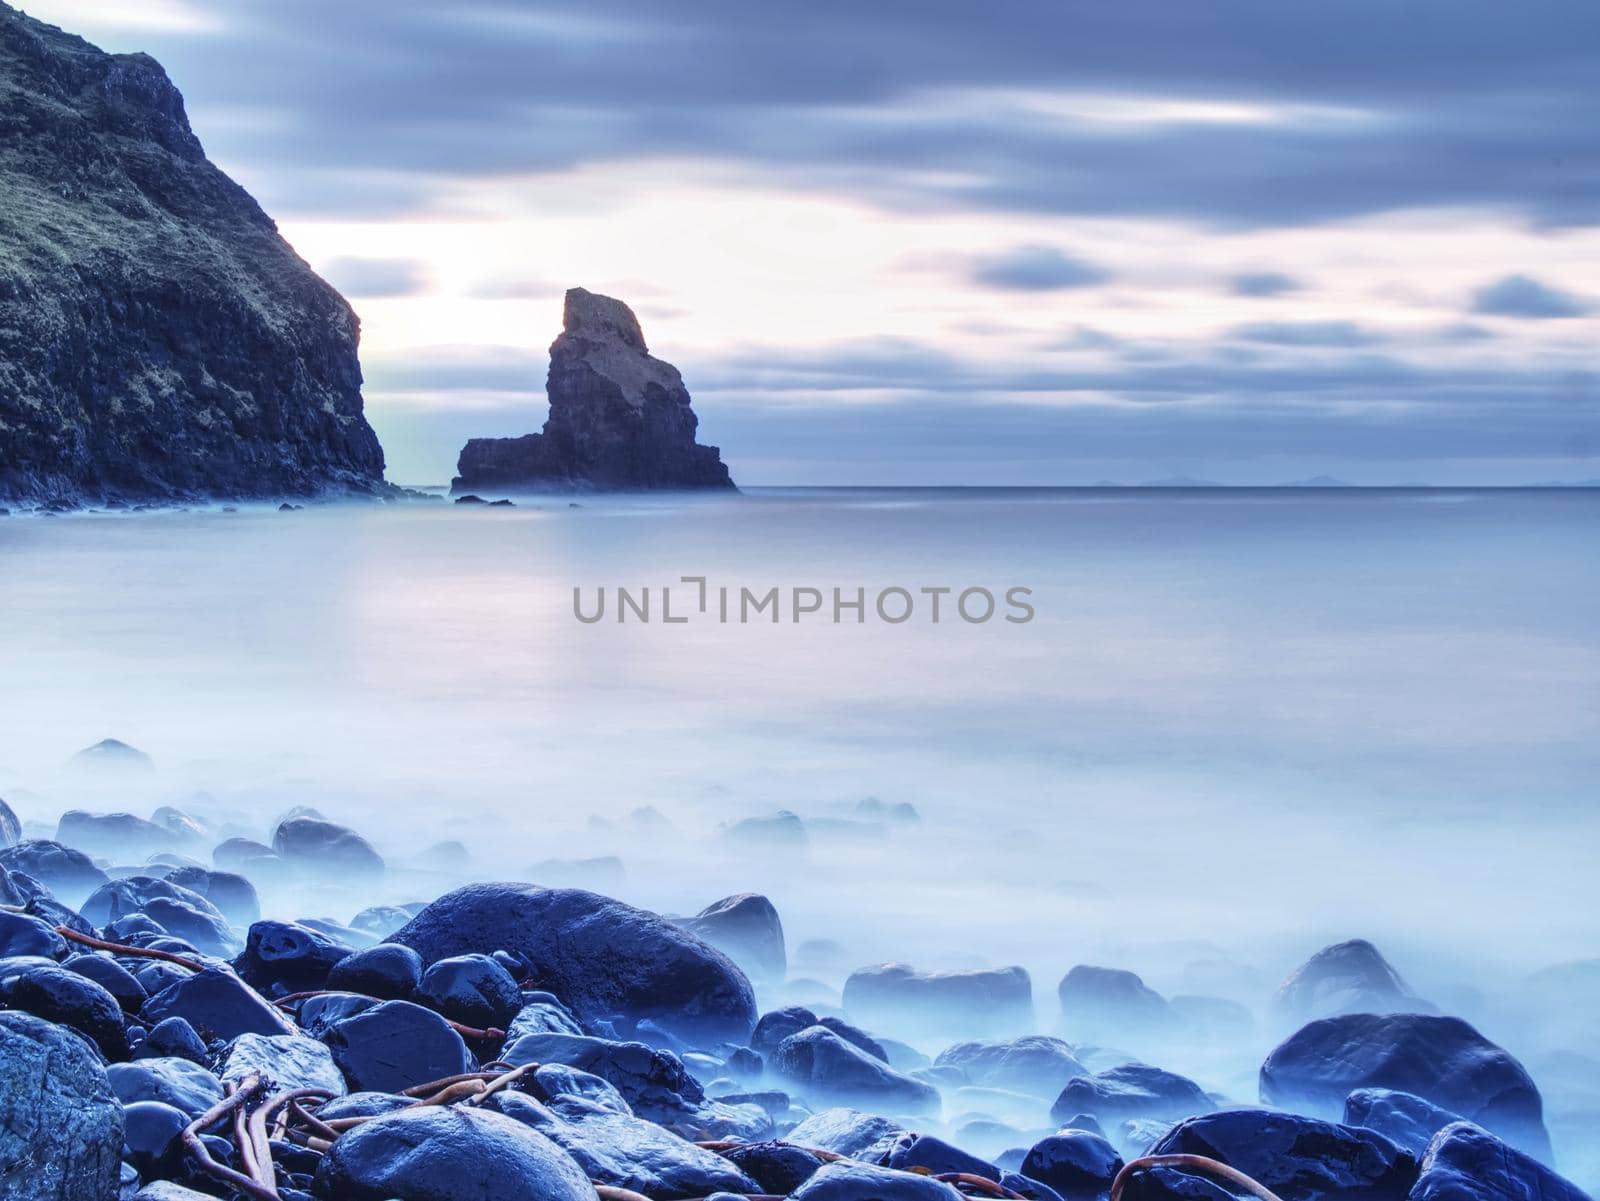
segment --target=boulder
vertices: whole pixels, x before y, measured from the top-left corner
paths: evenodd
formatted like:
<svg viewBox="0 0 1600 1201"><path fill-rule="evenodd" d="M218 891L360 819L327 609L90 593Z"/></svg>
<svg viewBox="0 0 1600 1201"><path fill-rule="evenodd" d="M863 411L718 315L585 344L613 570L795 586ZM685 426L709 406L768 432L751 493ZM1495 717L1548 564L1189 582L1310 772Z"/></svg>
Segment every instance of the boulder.
<svg viewBox="0 0 1600 1201"><path fill-rule="evenodd" d="M1140 1063L1126 1063L1091 1076L1081 1076L1069 1081L1053 1104L1050 1112L1053 1120L1064 1121L1078 1114L1088 1114L1104 1124L1113 1124L1135 1118L1148 1118L1169 1122L1212 1111L1215 1107L1208 1095L1195 1082L1175 1073Z"/></svg>
<svg viewBox="0 0 1600 1201"><path fill-rule="evenodd" d="M118 1192L123 1131L122 1108L92 1047L72 1032L26 1013L0 1012L0 1147L0 1201L113 1201Z"/></svg>
<svg viewBox="0 0 1600 1201"><path fill-rule="evenodd" d="M953 1186L925 1175L898 1171L848 1160L841 1160L825 1164L791 1195L791 1201L955 1201L963 1196Z"/></svg>
<svg viewBox="0 0 1600 1201"><path fill-rule="evenodd" d="M939 1091L930 1085L901 1074L824 1027L815 1025L784 1040L773 1053L771 1066L777 1074L794 1083L809 1096L830 1101L856 1103L900 1113L936 1113L940 1105Z"/></svg>
<svg viewBox="0 0 1600 1201"><path fill-rule="evenodd" d="M87 895L108 881L108 877L82 852L53 841L30 839L0 850L0 866L9 871L26 874L62 896L75 899ZM7 19L0 15L0 26Z"/></svg>
<svg viewBox="0 0 1600 1201"><path fill-rule="evenodd" d="M512 1042L527 1035L551 1033L582 1035L582 1028L567 1009L552 994L544 993L523 994L525 1003L507 1028L507 1043Z"/></svg>
<svg viewBox="0 0 1600 1201"><path fill-rule="evenodd" d="M575 287L566 292L562 333L551 346L547 383L549 414L542 433L513 438L471 439L462 450L452 490L457 493L514 489L585 486L605 489L732 488L732 482L716 448L695 443L698 421L677 368L649 354L637 318L623 302Z"/></svg>
<svg viewBox="0 0 1600 1201"><path fill-rule="evenodd" d="M741 1144L721 1152L722 1156L756 1182L759 1192L769 1195L788 1196L821 1168L823 1160L790 1141Z"/></svg>
<svg viewBox="0 0 1600 1201"><path fill-rule="evenodd" d="M704 1089L675 1054L635 1042L618 1042L591 1037L560 1034L528 1035L507 1044L500 1054L503 1061L515 1065L525 1063L562 1064L601 1078L615 1087L633 1110L647 1117L672 1117L697 1106L704 1098Z"/></svg>
<svg viewBox="0 0 1600 1201"><path fill-rule="evenodd" d="M143 1178L172 1174L178 1167L182 1152L179 1136L191 1119L190 1115L175 1107L156 1101L139 1101L123 1106L124 1134L123 1156Z"/></svg>
<svg viewBox="0 0 1600 1201"><path fill-rule="evenodd" d="M521 995L516 982L503 966L485 954L469 954L439 960L431 964L422 975L416 999L454 1021L477 1027L503 1027L515 1017L521 1007Z"/></svg>
<svg viewBox="0 0 1600 1201"><path fill-rule="evenodd" d="M322 1037L352 1089L391 1092L399 1092L416 1085L474 1070L475 1064L461 1036L437 1013L406 1001L387 1001L333 1023Z"/></svg>
<svg viewBox="0 0 1600 1201"><path fill-rule="evenodd" d="M68 954L67 941L48 923L26 914L0 910L0 959L25 956L60 960Z"/></svg>
<svg viewBox="0 0 1600 1201"><path fill-rule="evenodd" d="M260 903L255 887L245 876L234 872L209 870L203 867L182 866L167 875L167 883L185 888L203 897L232 925L245 929L260 919Z"/></svg>
<svg viewBox="0 0 1600 1201"><path fill-rule="evenodd" d="M1003 1033L1031 1026L1034 1017L1030 976L1020 967L970 971L922 972L904 964L884 964L858 969L849 976L843 990L843 1005L852 1017L889 1029L912 1028L917 1031L942 1031L977 1034Z"/></svg>
<svg viewBox="0 0 1600 1201"><path fill-rule="evenodd" d="M212 852L212 859L218 868L230 871L240 869L253 861L264 858L277 859L278 857L271 847L253 840L242 838L230 838L217 845Z"/></svg>
<svg viewBox="0 0 1600 1201"><path fill-rule="evenodd" d="M247 983L268 996L278 996L326 988L332 969L352 953L351 948L319 932L299 924L268 920L250 926L244 951L234 962L233 967Z"/></svg>
<svg viewBox="0 0 1600 1201"><path fill-rule="evenodd" d="M847 1107L835 1107L816 1112L806 1118L790 1131L787 1140L797 1145L827 1151L855 1159L870 1160L886 1155L897 1140L906 1133L905 1128L888 1118L863 1112Z"/></svg>
<svg viewBox="0 0 1600 1201"><path fill-rule="evenodd" d="M220 1075L223 1082L237 1083L253 1075L258 1075L272 1083L275 1091L306 1089L320 1089L339 1097L346 1092L345 1081L328 1047L316 1039L292 1034L269 1036L247 1033L236 1038L229 1047L221 1067Z"/></svg>
<svg viewBox="0 0 1600 1201"><path fill-rule="evenodd" d="M908 1132L900 1137L891 1148L883 1165L899 1171L912 1171L935 1175L962 1173L998 1182L1003 1174L996 1165L968 1152L936 1136Z"/></svg>
<svg viewBox="0 0 1600 1201"><path fill-rule="evenodd" d="M1349 1014L1311 1022L1271 1051L1260 1071L1261 1098L1266 1103L1329 1117L1341 1114L1347 1094L1360 1088L1385 1088L1409 1092L1475 1122L1543 1161L1550 1160L1550 1143L1542 1118L1542 1097L1530 1076L1518 1061L1461 1019L1434 1015L1400 1014Z"/></svg>
<svg viewBox="0 0 1600 1201"><path fill-rule="evenodd" d="M782 924L776 909L767 897L753 893L743 893L726 897L708 906L695 916L675 919L676 923L727 954L753 977L782 980L788 968Z"/></svg>
<svg viewBox="0 0 1600 1201"><path fill-rule="evenodd" d="M1355 1089L1344 1102L1343 1124L1375 1130L1420 1160L1435 1135L1446 1126L1463 1120L1460 1116L1412 1094L1383 1088Z"/></svg>
<svg viewBox="0 0 1600 1201"><path fill-rule="evenodd" d="M421 958L413 948L393 943L382 943L342 958L332 968L327 976L326 988L368 995L382 999L410 999L421 982Z"/></svg>
<svg viewBox="0 0 1600 1201"><path fill-rule="evenodd" d="M384 939L403 926L414 916L413 911L399 906L380 905L366 908L354 915L349 924L353 928L375 938Z"/></svg>
<svg viewBox="0 0 1600 1201"><path fill-rule="evenodd" d="M181 1058L202 1066L209 1062L207 1048L190 1023L180 1017L170 1017L154 1024L135 1050L134 1059L169 1058Z"/></svg>
<svg viewBox="0 0 1600 1201"><path fill-rule="evenodd" d="M326 992L304 999L296 1007L296 1019L303 1032L313 1037L321 1039L333 1025L342 1020L370 1009L380 1002L377 998L360 994L340 992Z"/></svg>
<svg viewBox="0 0 1600 1201"><path fill-rule="evenodd" d="M287 863L342 879L369 877L382 874L385 865L382 858L363 837L346 827L313 817L290 817L279 824L273 833L272 850Z"/></svg>
<svg viewBox="0 0 1600 1201"><path fill-rule="evenodd" d="M1065 975L1058 986L1062 1027L1070 1036L1114 1041L1122 1037L1139 1037L1171 1033L1179 1023L1165 998L1150 988L1134 972L1087 965L1077 965Z"/></svg>
<svg viewBox="0 0 1600 1201"><path fill-rule="evenodd" d="M340 1137L318 1166L313 1185L314 1194L323 1201L527 1201L594 1201L594 1189L582 1170L567 1153L537 1131L502 1114L479 1108L453 1106L410 1109L373 1118Z"/></svg>
<svg viewBox="0 0 1600 1201"><path fill-rule="evenodd" d="M4 799L0 797L0 849L8 848L17 844L22 839L21 823L13 809L8 805Z"/></svg>
<svg viewBox="0 0 1600 1201"><path fill-rule="evenodd" d="M1417 1177L1417 1162L1410 1154L1377 1132L1292 1114L1248 1109L1223 1111L1184 1120L1151 1149L1151 1155L1197 1155L1216 1160L1243 1172L1280 1196L1301 1201L1403 1201Z"/></svg>
<svg viewBox="0 0 1600 1201"><path fill-rule="evenodd" d="M169 1017L182 1017L204 1038L230 1040L246 1033L273 1035L293 1032L288 1023L270 1003L231 972L221 967L209 967L197 973L191 973L156 992L144 1005L141 1015L146 1022L154 1023Z"/></svg>
<svg viewBox="0 0 1600 1201"><path fill-rule="evenodd" d="M1418 999L1373 944L1364 940L1350 940L1323 948L1288 976L1276 991L1272 1004L1275 1014L1296 1024L1347 1013L1434 1012L1434 1007Z"/></svg>
<svg viewBox="0 0 1600 1201"><path fill-rule="evenodd" d="M934 1060L935 1067L957 1067L972 1084L1016 1091L1052 1099L1058 1096L1071 1078L1089 1075L1088 1069L1077 1059L1070 1046L1061 1039L1039 1035L1028 1035L1001 1041L974 1041L958 1043L945 1049Z"/></svg>
<svg viewBox="0 0 1600 1201"><path fill-rule="evenodd" d="M1459 1122L1446 1127L1437 1133L1424 1154L1418 1178L1410 1194L1410 1201L1590 1201L1585 1193L1569 1181L1470 1122Z"/></svg>
<svg viewBox="0 0 1600 1201"><path fill-rule="evenodd" d="M576 1097L619 1113L632 1114L632 1108L619 1090L608 1081L600 1077L563 1064L543 1064L533 1074L534 1086L531 1090L547 1101L563 1097Z"/></svg>
<svg viewBox="0 0 1600 1201"><path fill-rule="evenodd" d="M530 965L536 983L556 994L583 1021L616 1017L649 1018L681 1037L707 1046L724 1041L744 1043L757 1017L749 980L727 956L661 917L593 893L516 884L475 884L453 891L426 907L391 939L417 949L425 964L463 954L508 950Z"/></svg>
<svg viewBox="0 0 1600 1201"><path fill-rule="evenodd" d="M81 810L69 810L59 819L55 841L93 855L103 856L122 862L170 849L178 843L169 830L129 813L96 814Z"/></svg>
<svg viewBox="0 0 1600 1201"><path fill-rule="evenodd" d="M147 991L127 969L107 955L98 953L74 955L62 963L64 968L92 980L112 995L125 1014L137 1014L148 997Z"/></svg>
<svg viewBox="0 0 1600 1201"><path fill-rule="evenodd" d="M111 1065L107 1070L108 1084L119 1101L125 1105L141 1101L157 1101L177 1107L195 1118L223 1100L223 1089L217 1077L203 1066L180 1058L151 1058L128 1063Z"/></svg>
<svg viewBox="0 0 1600 1201"><path fill-rule="evenodd" d="M1098 1134L1082 1131L1066 1131L1040 1140L1029 1149L1020 1167L1021 1174L1046 1185L1066 1201L1093 1201L1108 1192L1113 1181L1124 1165L1123 1159L1106 1139Z"/></svg>
<svg viewBox="0 0 1600 1201"><path fill-rule="evenodd" d="M73 1029L95 1044L108 1060L126 1059L130 1053L121 1005L105 988L87 977L60 967L52 966L30 970L7 982L6 1002L11 1008L30 1013L44 1020Z"/></svg>

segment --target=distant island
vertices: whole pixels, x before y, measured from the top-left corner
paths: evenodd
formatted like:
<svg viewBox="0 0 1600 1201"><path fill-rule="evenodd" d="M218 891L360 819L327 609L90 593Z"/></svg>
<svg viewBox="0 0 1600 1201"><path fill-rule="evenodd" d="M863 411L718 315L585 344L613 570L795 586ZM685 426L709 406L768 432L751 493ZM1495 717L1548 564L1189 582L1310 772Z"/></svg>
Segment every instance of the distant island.
<svg viewBox="0 0 1600 1201"><path fill-rule="evenodd" d="M728 489L735 487L718 448L696 443L698 421L678 369L650 354L635 313L621 301L576 287L566 292L562 332L551 346L547 389L550 414L541 432L514 438L472 439L462 449L451 491L460 492L590 488L607 490Z"/></svg>

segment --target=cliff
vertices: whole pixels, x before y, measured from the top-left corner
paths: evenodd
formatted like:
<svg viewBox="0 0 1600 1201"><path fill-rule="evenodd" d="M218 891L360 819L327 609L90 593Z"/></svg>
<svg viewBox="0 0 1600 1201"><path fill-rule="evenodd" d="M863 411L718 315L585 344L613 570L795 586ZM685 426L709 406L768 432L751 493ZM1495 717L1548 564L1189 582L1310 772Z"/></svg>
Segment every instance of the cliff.
<svg viewBox="0 0 1600 1201"><path fill-rule="evenodd" d="M363 413L357 318L344 299L298 258L251 196L208 161L189 125L181 96L157 62L145 55L111 55L0 3L0 503L71 504L110 500L277 497L382 490L383 452Z"/></svg>
<svg viewBox="0 0 1600 1201"><path fill-rule="evenodd" d="M610 490L727 488L734 486L717 448L696 443L697 420L678 369L650 354L636 316L623 302L575 287L566 293L563 332L552 345L547 387L550 413L541 433L514 438L470 440L460 454L455 492L582 487Z"/></svg>

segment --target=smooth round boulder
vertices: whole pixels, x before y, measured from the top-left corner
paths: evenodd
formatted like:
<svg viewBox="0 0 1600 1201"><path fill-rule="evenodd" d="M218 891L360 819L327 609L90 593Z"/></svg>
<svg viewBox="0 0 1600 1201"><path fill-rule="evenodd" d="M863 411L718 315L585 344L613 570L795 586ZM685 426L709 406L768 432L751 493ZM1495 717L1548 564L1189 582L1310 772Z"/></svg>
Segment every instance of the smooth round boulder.
<svg viewBox="0 0 1600 1201"><path fill-rule="evenodd" d="M101 1201L118 1195L123 1132L123 1111L93 1048L72 1032L26 1013L0 1012L0 1157L0 1201Z"/></svg>
<svg viewBox="0 0 1600 1201"><path fill-rule="evenodd" d="M397 1112L372 1119L340 1136L317 1169L312 1193L323 1201L481 1201L492 1196L496 1201L594 1201L594 1187L568 1154L538 1132L498 1113L462 1107L428 1107Z"/></svg>
<svg viewBox="0 0 1600 1201"><path fill-rule="evenodd" d="M848 1160L840 1160L825 1165L790 1195L793 1201L954 1201L964 1196L951 1185L926 1175L898 1171Z"/></svg>
<svg viewBox="0 0 1600 1201"><path fill-rule="evenodd" d="M270 997L327 988L330 973L337 964L353 953L351 948L311 928L295 923L266 920L254 923L249 929L244 951L234 962L234 968L244 981Z"/></svg>
<svg viewBox="0 0 1600 1201"><path fill-rule="evenodd" d="M1419 999L1373 944L1365 940L1351 940L1323 948L1286 978L1271 1001L1275 1015L1297 1023L1348 1013L1433 1012L1435 1007Z"/></svg>
<svg viewBox="0 0 1600 1201"><path fill-rule="evenodd" d="M1063 1122L1075 1115L1086 1114L1109 1126L1133 1119L1150 1119L1169 1122L1212 1111L1216 1107L1202 1088L1192 1080L1175 1073L1141 1063L1125 1063L1091 1076L1076 1077L1063 1088L1050 1110L1053 1121Z"/></svg>
<svg viewBox="0 0 1600 1201"><path fill-rule="evenodd" d="M1021 1174L1048 1186L1066 1201L1093 1201L1109 1191L1111 1184L1124 1165L1123 1159L1104 1137L1083 1131L1067 1131L1041 1140L1030 1148L1020 1168Z"/></svg>
<svg viewBox="0 0 1600 1201"><path fill-rule="evenodd" d="M209 870L199 866L181 866L167 876L168 883L189 889L203 897L224 916L230 924L245 929L260 919L259 897L253 884L244 876L234 872Z"/></svg>
<svg viewBox="0 0 1600 1201"><path fill-rule="evenodd" d="M188 1021L180 1017L170 1017L154 1024L134 1052L135 1059L165 1058L180 1058L203 1066L208 1060L206 1046Z"/></svg>
<svg viewBox="0 0 1600 1201"><path fill-rule="evenodd" d="M24 840L11 847L0 850L0 866L12 872L20 872L42 883L54 893L72 900L85 896L108 881L108 876L83 852L49 840Z"/></svg>
<svg viewBox="0 0 1600 1201"><path fill-rule="evenodd" d="M386 1001L334 1023L322 1036L353 1091L399 1092L416 1085L475 1070L475 1063L462 1038L444 1018L430 1010L406 1001Z"/></svg>
<svg viewBox="0 0 1600 1201"><path fill-rule="evenodd" d="M413 948L394 943L382 943L354 953L339 961L329 973L326 984L329 989L372 996L382 1000L411 998L421 982L422 970L421 958Z"/></svg>
<svg viewBox="0 0 1600 1201"><path fill-rule="evenodd" d="M204 1038L230 1040L244 1033L279 1034L293 1032L290 1025L275 1007L231 972L219 967L209 967L193 974L169 964L159 966L181 975L152 995L140 1012L146 1022L153 1023L175 1016L184 1018ZM151 983L141 971L139 978L149 989Z"/></svg>
<svg viewBox="0 0 1600 1201"><path fill-rule="evenodd" d="M819 1024L792 1036L779 1045L772 1057L772 1067L777 1074L797 1085L806 1095L831 1101L857 1103L875 1109L901 1113L936 1113L940 1105L939 1091L930 1085L901 1074Z"/></svg>
<svg viewBox="0 0 1600 1201"><path fill-rule="evenodd" d="M66 940L55 929L39 918L22 913L0 911L0 958L33 956L56 960L64 958L68 951Z"/></svg>
<svg viewBox="0 0 1600 1201"><path fill-rule="evenodd" d="M475 1027L503 1027L516 1016L521 1006L521 995L516 982L503 966L485 954L470 954L442 959L429 966L423 974L417 992L417 1000L433 1008L451 1020Z"/></svg>
<svg viewBox="0 0 1600 1201"><path fill-rule="evenodd" d="M141 1177L145 1179L164 1174L175 1165L178 1138L191 1119L187 1113L173 1106L157 1101L140 1101L124 1106L124 1158L135 1167Z"/></svg>
<svg viewBox="0 0 1600 1201"><path fill-rule="evenodd" d="M107 955L96 953L74 955L63 962L62 967L96 982L115 998L125 1013L136 1014L148 998L148 992L127 969Z"/></svg>
<svg viewBox="0 0 1600 1201"><path fill-rule="evenodd" d="M391 939L415 948L427 965L457 955L508 950L530 965L535 985L551 990L583 1021L612 1018L651 1019L673 1034L706 1047L723 1041L744 1044L757 1019L754 994L748 978L726 955L660 916L580 889L549 889L525 883L470 884L433 901Z"/></svg>
<svg viewBox="0 0 1600 1201"><path fill-rule="evenodd" d="M989 1034L1024 1030L1033 1025L1034 1017L1031 979L1022 967L956 971L920 971L900 962L859 968L847 978L843 992L843 1005L851 1017L876 1027L914 1033Z"/></svg>
<svg viewBox="0 0 1600 1201"><path fill-rule="evenodd" d="M5 999L10 1007L77 1031L96 1045L105 1058L114 1061L128 1058L129 1048L122 1008L105 988L87 977L60 967L35 968L8 982Z"/></svg>
<svg viewBox="0 0 1600 1201"><path fill-rule="evenodd" d="M185 1059L172 1057L144 1059L129 1063L111 1065L106 1071L108 1083L123 1106L141 1101L159 1101L184 1111L192 1117L199 1116L222 1100L223 1094L221 1082L205 1067Z"/></svg>
<svg viewBox="0 0 1600 1201"><path fill-rule="evenodd" d="M286 819L279 824L273 833L272 850L288 864L343 878L381 876L385 866L383 859L362 836L346 827L314 817L300 816Z"/></svg>
<svg viewBox="0 0 1600 1201"><path fill-rule="evenodd" d="M678 924L727 954L749 974L755 977L781 981L787 973L787 958L783 928L777 909L767 897L754 893L742 893L719 899L692 917L674 919Z"/></svg>

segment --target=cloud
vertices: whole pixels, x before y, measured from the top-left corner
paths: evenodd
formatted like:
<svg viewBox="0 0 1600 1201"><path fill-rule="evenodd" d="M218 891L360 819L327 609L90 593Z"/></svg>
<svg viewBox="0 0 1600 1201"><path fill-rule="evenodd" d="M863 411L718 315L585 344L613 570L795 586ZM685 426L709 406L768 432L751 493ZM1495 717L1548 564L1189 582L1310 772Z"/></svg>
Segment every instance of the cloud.
<svg viewBox="0 0 1600 1201"><path fill-rule="evenodd" d="M1104 269L1049 246L1031 245L976 259L972 266L970 278L980 285L1002 290L1033 292L1061 290L1091 286L1107 281L1111 275Z"/></svg>
<svg viewBox="0 0 1600 1201"><path fill-rule="evenodd" d="M428 284L428 274L425 264L409 259L343 257L327 262L320 274L347 296L359 298L392 298L416 295L425 291Z"/></svg>
<svg viewBox="0 0 1600 1201"><path fill-rule="evenodd" d="M1298 290L1301 286L1300 282L1292 276L1278 272L1265 271L1244 273L1233 276L1230 281L1230 290L1234 295L1250 297L1271 297Z"/></svg>
<svg viewBox="0 0 1600 1201"><path fill-rule="evenodd" d="M1572 318L1590 312L1589 306L1572 294L1544 284L1526 275L1510 275L1479 290L1474 297L1473 311L1482 314L1537 319Z"/></svg>
<svg viewBox="0 0 1600 1201"><path fill-rule="evenodd" d="M1309 322L1275 322L1253 323L1236 326L1230 331L1233 337L1249 342L1288 347L1329 348L1355 348L1375 345L1385 340L1382 336L1351 322L1344 321Z"/></svg>

